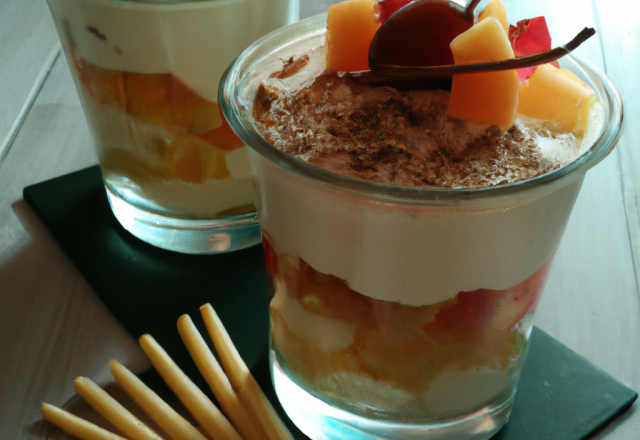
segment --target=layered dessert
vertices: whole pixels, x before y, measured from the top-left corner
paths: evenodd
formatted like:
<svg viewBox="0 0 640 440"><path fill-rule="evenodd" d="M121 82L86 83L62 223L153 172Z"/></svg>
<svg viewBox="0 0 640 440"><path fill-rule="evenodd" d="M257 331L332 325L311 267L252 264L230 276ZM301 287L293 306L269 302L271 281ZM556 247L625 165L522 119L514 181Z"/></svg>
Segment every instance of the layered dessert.
<svg viewBox="0 0 640 440"><path fill-rule="evenodd" d="M532 181L571 164L591 146L601 129L602 111L596 94L572 72L549 64L532 69L454 76L449 90L392 83L353 72L366 69L356 47L342 48L340 25L367 33L369 42L380 24L383 4L370 0L352 0L330 8L326 36L302 39L278 55L279 61L265 62L252 95L254 126L271 145L307 164L297 173L255 153L250 157L257 172L262 231L270 286L272 341L277 365L299 386L332 405L359 416L398 423L438 424L497 410L512 401L534 313L553 257L583 177L568 178L562 185L518 188L518 182ZM496 61L546 50L551 40L541 42L540 18L518 23L510 32L502 3L493 0L470 28L454 39L450 47L456 64ZM309 164L352 179L308 178L313 171ZM494 196L484 190L503 186L517 188Z"/></svg>
<svg viewBox="0 0 640 440"><path fill-rule="evenodd" d="M170 217L189 219L208 219L243 214L254 211L250 167L245 146L235 135L222 115L217 102L218 81L227 65L257 38L289 22L297 13L294 1L286 0L140 2L103 0L72 0L68 1L50 1L50 8L71 68L96 145L103 174L108 190L141 209Z"/></svg>

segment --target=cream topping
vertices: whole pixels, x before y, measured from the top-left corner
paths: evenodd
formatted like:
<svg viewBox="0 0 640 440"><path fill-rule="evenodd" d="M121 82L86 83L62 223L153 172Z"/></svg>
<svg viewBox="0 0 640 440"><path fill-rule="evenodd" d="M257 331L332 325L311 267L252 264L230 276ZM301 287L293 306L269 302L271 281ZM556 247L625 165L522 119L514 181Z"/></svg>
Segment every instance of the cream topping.
<svg viewBox="0 0 640 440"><path fill-rule="evenodd" d="M49 4L64 45L76 48L76 55L95 65L113 70L142 73L172 73L204 98L211 101L217 101L218 82L226 67L247 47L254 41L269 32L297 19L297 0L225 0L171 3L171 4L105 0L65 0Z"/></svg>

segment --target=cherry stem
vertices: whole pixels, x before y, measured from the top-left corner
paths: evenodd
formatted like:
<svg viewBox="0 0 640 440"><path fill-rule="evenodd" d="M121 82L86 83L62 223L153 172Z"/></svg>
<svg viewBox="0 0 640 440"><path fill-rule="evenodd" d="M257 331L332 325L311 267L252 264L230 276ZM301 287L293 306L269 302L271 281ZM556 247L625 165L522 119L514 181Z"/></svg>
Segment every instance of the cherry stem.
<svg viewBox="0 0 640 440"><path fill-rule="evenodd" d="M465 11L465 16L469 18L471 18L474 16L474 12L476 7L480 2L482 0L473 0L466 6Z"/></svg>
<svg viewBox="0 0 640 440"><path fill-rule="evenodd" d="M595 34L595 29L586 27L572 40L564 46L529 56L501 61L477 64L434 66L404 66L377 64L373 70L375 76L393 80L409 80L446 79L456 74L486 72L519 69L552 62L570 53Z"/></svg>

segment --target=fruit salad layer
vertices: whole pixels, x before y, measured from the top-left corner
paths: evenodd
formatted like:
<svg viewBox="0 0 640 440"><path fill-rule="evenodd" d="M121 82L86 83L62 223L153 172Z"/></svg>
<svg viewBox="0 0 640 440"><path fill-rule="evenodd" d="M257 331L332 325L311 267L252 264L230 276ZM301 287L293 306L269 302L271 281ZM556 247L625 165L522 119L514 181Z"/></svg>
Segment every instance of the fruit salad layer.
<svg viewBox="0 0 640 440"><path fill-rule="evenodd" d="M397 302L377 300L354 291L341 278L316 271L302 259L275 251L266 237L264 243L268 258L268 272L274 296L270 304L273 341L281 363L295 379L321 397L335 404L358 414L412 423L429 418L443 419L478 410L484 406L498 405L511 397L523 358L530 322L528 318L537 305L550 265L550 260L523 282L504 290L481 289L458 293L455 297L435 304L411 306Z"/></svg>
<svg viewBox="0 0 640 440"><path fill-rule="evenodd" d="M501 406L513 395L535 308L555 251L581 183L579 178L562 187L478 204L403 204L318 185L256 157L253 161L259 183L262 227L272 299L270 304L273 344L279 364L302 386L331 403L364 416L413 423L448 419ZM571 163L584 152L600 129L601 109L595 93L572 72L550 64L527 69L455 76L447 88L436 88L390 81L357 72L369 69L367 51L382 22L393 19L391 8L407 1L349 0L328 9L326 40L322 45L287 56L256 87L253 112L256 127L268 142L286 153L333 172L365 180L404 187L473 188L502 185L539 176ZM543 17L521 22L509 28L502 2L494 0L478 15L473 25L452 40L449 54L455 64L483 63L524 56L551 49Z"/></svg>
<svg viewBox="0 0 640 440"><path fill-rule="evenodd" d="M217 102L218 81L227 65L251 42L268 32L287 23L289 18L290 0L280 0L235 2L186 2L154 4L105 0L72 0L49 3L92 131L107 186L122 197L161 213L182 218L209 218L254 212L250 167L245 146L235 135L222 115ZM251 20L252 25L240 32L238 23Z"/></svg>

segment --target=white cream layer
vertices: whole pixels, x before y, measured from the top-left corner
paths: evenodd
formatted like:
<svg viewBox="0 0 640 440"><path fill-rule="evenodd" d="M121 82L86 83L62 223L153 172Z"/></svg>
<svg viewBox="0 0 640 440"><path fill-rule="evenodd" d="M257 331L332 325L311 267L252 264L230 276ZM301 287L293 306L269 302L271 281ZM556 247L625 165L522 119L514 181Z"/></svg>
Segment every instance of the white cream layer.
<svg viewBox="0 0 640 440"><path fill-rule="evenodd" d="M350 288L361 294L377 299L415 306L434 304L453 297L460 291L470 291L482 288L500 290L514 286L528 278L550 258L558 244L582 180L580 176L558 191L539 194L528 201L504 200L498 206L435 206L397 205L364 201L351 194L313 184L279 168L250 149L250 158L258 179L261 227L271 240L276 252L300 257L319 272L334 275L346 281Z"/></svg>
<svg viewBox="0 0 640 440"><path fill-rule="evenodd" d="M77 48L77 56L97 66L120 71L143 73L172 73L204 98L211 101L217 101L218 82L225 69L243 50L260 37L273 30L296 20L298 0L225 0L186 2L172 4L106 0L50 0L49 5L64 46Z"/></svg>

